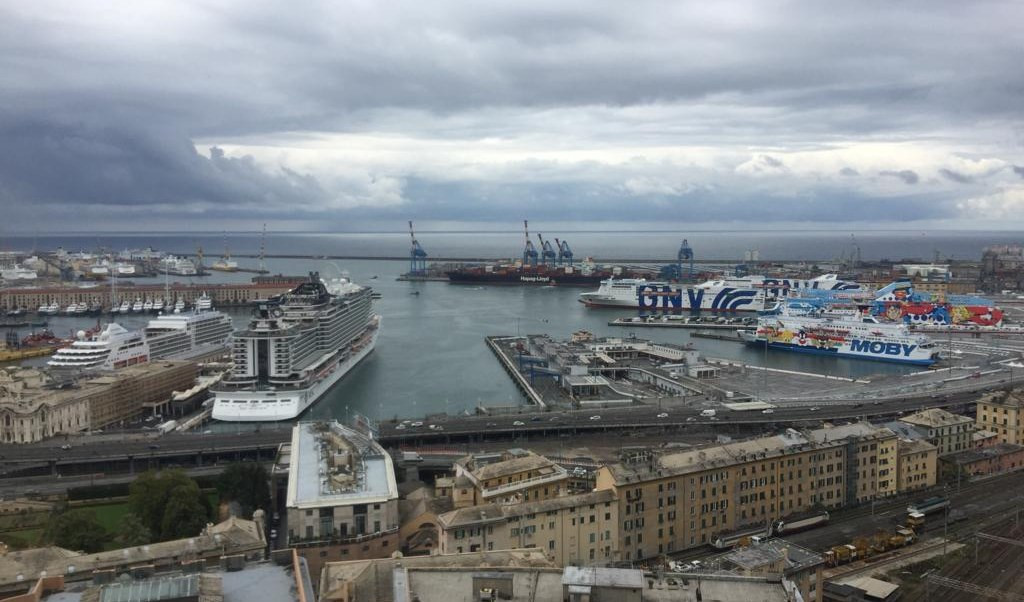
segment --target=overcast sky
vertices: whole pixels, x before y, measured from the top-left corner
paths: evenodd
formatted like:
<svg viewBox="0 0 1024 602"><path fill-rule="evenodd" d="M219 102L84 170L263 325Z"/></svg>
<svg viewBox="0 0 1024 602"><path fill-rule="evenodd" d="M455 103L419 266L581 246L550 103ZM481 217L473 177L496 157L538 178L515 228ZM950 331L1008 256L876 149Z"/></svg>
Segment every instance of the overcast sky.
<svg viewBox="0 0 1024 602"><path fill-rule="evenodd" d="M647 1L387 2L208 2L31 1L0 4L0 203L4 230L255 229L265 220L278 230L401 229L410 217L426 228L557 223L596 227L840 227L875 223L920 228L1024 228L1024 5L1019 2L713 2Z"/></svg>

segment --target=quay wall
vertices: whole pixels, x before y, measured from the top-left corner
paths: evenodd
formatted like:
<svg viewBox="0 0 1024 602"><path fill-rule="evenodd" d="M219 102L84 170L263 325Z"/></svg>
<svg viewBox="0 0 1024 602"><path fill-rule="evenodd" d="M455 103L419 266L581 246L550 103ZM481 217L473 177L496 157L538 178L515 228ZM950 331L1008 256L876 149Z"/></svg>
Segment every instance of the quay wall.
<svg viewBox="0 0 1024 602"><path fill-rule="evenodd" d="M211 298L215 307L246 305L289 291L305 277L287 277L249 283L216 284L208 283L198 284L175 282L168 287L171 300L181 298L191 306L205 291ZM111 306L112 290L107 286L86 287L64 286L0 289L0 309L9 310L20 308L34 311L41 305L55 303L63 307L72 303L100 304L106 309ZM119 285L114 295L118 302L162 298L166 295L164 284Z"/></svg>

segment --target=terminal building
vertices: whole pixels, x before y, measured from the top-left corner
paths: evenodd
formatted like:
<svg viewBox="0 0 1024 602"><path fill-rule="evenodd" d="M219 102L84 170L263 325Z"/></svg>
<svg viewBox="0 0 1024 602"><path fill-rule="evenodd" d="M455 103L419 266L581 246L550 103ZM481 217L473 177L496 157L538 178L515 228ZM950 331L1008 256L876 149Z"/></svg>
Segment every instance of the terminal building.
<svg viewBox="0 0 1024 602"><path fill-rule="evenodd" d="M324 562L387 557L400 548L398 494L394 468L390 455L368 435L344 426L337 422L301 422L294 427L290 445L283 446L278 464L288 463L286 510L288 545L297 549L309 564L311 573L316 576Z"/></svg>
<svg viewBox="0 0 1024 602"><path fill-rule="evenodd" d="M0 369L0 443L31 443L62 434L69 434L98 429L137 417L147 409L170 399L174 391L184 391L194 386L198 372L197 363L185 361L160 361L126 367L115 372L90 374L77 380L59 381L38 369L16 368Z"/></svg>

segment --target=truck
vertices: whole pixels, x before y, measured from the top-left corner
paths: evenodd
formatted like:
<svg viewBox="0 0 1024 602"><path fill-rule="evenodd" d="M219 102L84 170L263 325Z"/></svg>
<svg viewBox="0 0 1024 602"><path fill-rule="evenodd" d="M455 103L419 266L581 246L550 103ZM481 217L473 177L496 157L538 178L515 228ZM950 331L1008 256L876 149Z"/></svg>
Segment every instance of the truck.
<svg viewBox="0 0 1024 602"><path fill-rule="evenodd" d="M716 415L716 410L712 409L706 409L701 411L700 416L703 417L715 417Z"/></svg>
<svg viewBox="0 0 1024 602"><path fill-rule="evenodd" d="M778 520L772 525L771 534L775 536L779 536L791 534L796 532L814 528L828 524L830 517L827 511L822 510L808 514L795 515Z"/></svg>
<svg viewBox="0 0 1024 602"><path fill-rule="evenodd" d="M948 509L950 504L947 498L935 496L915 502L909 505L907 509L908 514L918 513L926 515L936 512Z"/></svg>
<svg viewBox="0 0 1024 602"><path fill-rule="evenodd" d="M824 555L827 566L837 566L845 563L864 559L909 545L918 539L916 533L911 529L899 525L893 533L883 530L876 532L872 538L862 537L855 538L852 543L836 546L826 551Z"/></svg>

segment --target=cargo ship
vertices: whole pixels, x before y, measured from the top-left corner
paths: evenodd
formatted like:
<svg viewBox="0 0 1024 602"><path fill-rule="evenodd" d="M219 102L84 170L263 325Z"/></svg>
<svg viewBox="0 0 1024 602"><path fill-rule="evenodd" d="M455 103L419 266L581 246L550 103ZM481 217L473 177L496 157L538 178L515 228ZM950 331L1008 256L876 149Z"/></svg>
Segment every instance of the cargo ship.
<svg viewBox="0 0 1024 602"><path fill-rule="evenodd" d="M774 309L759 316L756 329L738 331L741 338L749 344L776 350L927 366L938 361L938 348L926 335L912 334L904 323L882 323L873 316L862 314L856 310L822 310L814 308L796 308L780 302Z"/></svg>
<svg viewBox="0 0 1024 602"><path fill-rule="evenodd" d="M459 284L494 284L574 286L594 286L609 278L629 278L640 274L617 267L607 268L598 267L588 261L578 266L524 265L520 264L504 265L489 265L461 267L446 272L449 282Z"/></svg>
<svg viewBox="0 0 1024 602"><path fill-rule="evenodd" d="M763 311L771 307L778 301L804 289L842 290L847 291L860 290L860 285L839 279L836 274L825 274L809 280L757 276L731 277L714 279L692 286L660 281L649 281L645 279L610 279L602 281L597 291L581 293L578 300L590 307L611 307L666 311L705 311L722 312Z"/></svg>

